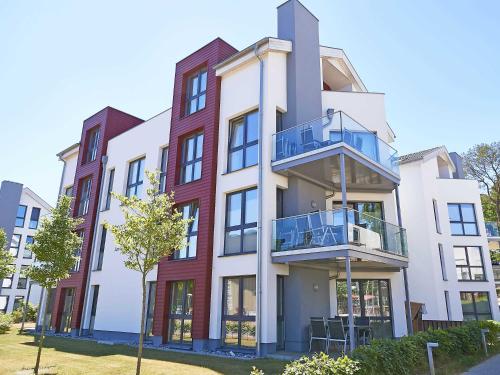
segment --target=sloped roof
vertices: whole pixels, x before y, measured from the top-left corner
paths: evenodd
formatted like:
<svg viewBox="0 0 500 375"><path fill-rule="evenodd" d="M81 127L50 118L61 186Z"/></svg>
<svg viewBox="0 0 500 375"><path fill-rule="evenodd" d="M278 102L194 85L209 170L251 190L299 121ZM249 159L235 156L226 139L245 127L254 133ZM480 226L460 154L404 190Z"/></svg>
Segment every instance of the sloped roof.
<svg viewBox="0 0 500 375"><path fill-rule="evenodd" d="M444 146L439 146L433 148L424 150L409 154L400 156L399 159L399 164L403 164L423 159L426 156L442 148Z"/></svg>

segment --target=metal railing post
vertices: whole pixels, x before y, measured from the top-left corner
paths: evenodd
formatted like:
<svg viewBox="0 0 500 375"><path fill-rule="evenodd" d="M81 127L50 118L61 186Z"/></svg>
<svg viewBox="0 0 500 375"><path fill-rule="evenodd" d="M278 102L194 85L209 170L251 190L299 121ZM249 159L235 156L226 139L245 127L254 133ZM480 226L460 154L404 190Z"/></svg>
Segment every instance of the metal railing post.
<svg viewBox="0 0 500 375"><path fill-rule="evenodd" d="M433 358L432 350L433 348L437 348L440 345L437 343L428 342L427 345L427 352L429 365L430 373L431 375L435 375L435 372Z"/></svg>
<svg viewBox="0 0 500 375"><path fill-rule="evenodd" d="M488 356L487 342L486 335L488 332L489 334L489 329L481 329L482 342L483 348L485 352L485 355Z"/></svg>

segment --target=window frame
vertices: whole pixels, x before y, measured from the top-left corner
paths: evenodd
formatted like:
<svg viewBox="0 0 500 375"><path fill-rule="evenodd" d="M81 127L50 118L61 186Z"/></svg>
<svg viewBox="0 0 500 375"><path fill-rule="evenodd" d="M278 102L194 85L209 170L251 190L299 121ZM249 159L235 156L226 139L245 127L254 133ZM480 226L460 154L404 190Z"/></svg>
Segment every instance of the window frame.
<svg viewBox="0 0 500 375"><path fill-rule="evenodd" d="M453 203L451 202L447 204L448 210L448 217L449 215L449 206L458 206L459 211L460 219L459 221L449 219L450 225L450 232L452 236L478 236L480 235L478 226L476 210L474 203ZM473 210L474 218L474 222L468 221L464 221L462 211L462 205L471 205ZM475 234L465 234L465 224L474 224L476 229ZM453 231L453 224L460 224L462 229L462 233L454 234Z"/></svg>
<svg viewBox="0 0 500 375"><path fill-rule="evenodd" d="M488 291L460 291L460 299L464 322L466 316L473 316L477 322L479 316L489 316L490 321L491 320L493 316L492 314L492 310L490 294ZM489 313L478 313L477 310L477 305L476 298L479 293L485 294L488 300L488 303ZM466 294L470 294L472 297L472 304L474 312L472 313L466 312L468 313L464 313L463 309L462 296Z"/></svg>
<svg viewBox="0 0 500 375"><path fill-rule="evenodd" d="M205 66L187 77L186 84L186 101L185 116L189 116L202 110L206 107L208 80L208 70ZM193 83L196 78L197 80L197 87L196 94L192 94ZM196 99L196 109L193 111L191 111L191 102ZM200 97L205 96L205 101L203 107L200 108ZM203 91L201 86L203 73L205 76L205 86Z"/></svg>
<svg viewBox="0 0 500 375"><path fill-rule="evenodd" d="M10 245L9 250L10 254L14 257L17 258L19 254L19 251L22 239L22 234L14 233L12 236ZM18 237L18 242L17 247L12 246L15 235L17 239ZM12 253L12 249L16 249L16 253L14 254Z"/></svg>
<svg viewBox="0 0 500 375"><path fill-rule="evenodd" d="M73 195L73 185L72 185L65 187L64 191L64 195L67 196L72 197Z"/></svg>
<svg viewBox="0 0 500 375"><path fill-rule="evenodd" d="M25 270L30 266L26 265L21 265L17 282L16 289L23 290L27 289L28 281L28 277L26 276L22 276L23 272L23 270Z"/></svg>
<svg viewBox="0 0 500 375"><path fill-rule="evenodd" d="M454 257L456 269L467 269L467 274L468 272L469 279L458 278L458 271L457 274L457 279L460 283L464 281L467 282L473 281L478 282L484 282L488 281L486 275L484 264L483 250L481 246L467 246L453 246L454 252ZM479 253L481 262L481 266L471 265L469 258L469 248L475 248L479 250ZM464 249L466 258L465 261L468 264L464 265L456 265L455 249ZM477 279L472 279L471 267L473 269L482 269L483 278L479 280Z"/></svg>
<svg viewBox="0 0 500 375"><path fill-rule="evenodd" d="M189 218L194 218L194 220L189 223L188 226L185 239L187 240L185 249L186 256L180 257L179 255L181 250L177 250L173 253L172 258L174 260L183 260L196 259L197 253L198 229L200 211L199 202L197 201L191 201L177 206L177 210L182 213L184 219L185 219L183 213L184 213L183 209L187 206L189 206ZM191 244L190 238L196 236L195 254L192 256L190 256L191 248L190 244ZM196 222L196 229L197 230L193 231L193 227ZM197 213L197 218L192 214Z"/></svg>
<svg viewBox="0 0 500 375"><path fill-rule="evenodd" d="M92 185L92 180L91 176L87 176L82 180L80 192L79 197L78 209L77 213L79 217L87 215L89 208L91 195Z"/></svg>
<svg viewBox="0 0 500 375"><path fill-rule="evenodd" d="M254 110L249 112L235 118L230 121L229 126L228 153L227 151L227 173L233 172L253 166L258 165L259 161L258 148L257 149L257 154L256 163L247 165L247 149L254 146L258 145L259 141L258 126L258 122L259 110ZM257 114L257 137L254 141L247 142L248 116L252 115ZM243 137L242 144L238 146L231 148L232 139L234 132L235 126L233 126L243 119ZM241 151L242 151L242 165L240 168L234 169L231 168L231 158L235 153Z"/></svg>
<svg viewBox="0 0 500 375"><path fill-rule="evenodd" d="M125 195L129 198L133 196L137 197L142 200L143 194L142 192L140 198L137 193L138 188L144 185L144 167L146 158L144 156L131 161L128 164L128 171L127 175ZM137 175L135 181L130 182L131 178L131 174L133 171L133 166L138 163ZM131 193L133 188L134 192L135 191L132 195Z"/></svg>
<svg viewBox="0 0 500 375"><path fill-rule="evenodd" d="M9 265L12 266L14 268L14 272L11 273L9 277L6 277L2 279L0 285L0 289L12 289L13 284L13 280L15 272L16 265L14 264ZM3 286L3 284L5 280L10 280L10 282L9 286Z"/></svg>
<svg viewBox="0 0 500 375"><path fill-rule="evenodd" d="M154 321L154 311L156 303L156 297L157 285L158 287L157 281L149 281L147 284L147 293L146 314L145 331L144 333L146 337L151 337L152 333Z"/></svg>
<svg viewBox="0 0 500 375"><path fill-rule="evenodd" d="M8 307L9 303L10 295L0 295L0 298L5 298L5 307L4 309L0 309L0 312L2 312L6 314L7 312Z"/></svg>
<svg viewBox="0 0 500 375"><path fill-rule="evenodd" d="M227 256L256 253L257 249L250 251L244 251L244 233L245 229L258 228L258 211L257 214L257 221L248 223L245 222L246 210L247 210L246 203L246 196L249 191L255 190L257 194L257 200L259 199L257 186L245 189L236 191L226 194L225 218L224 235L224 241L223 252L225 256ZM239 225L228 226L229 220L229 216L230 198L237 194L241 194L240 221ZM226 234L230 232L239 230L240 234L240 244L238 252L227 252L226 248L227 242Z"/></svg>
<svg viewBox="0 0 500 375"><path fill-rule="evenodd" d="M203 156L204 138L204 134L201 130L188 136L184 138L182 144L181 148L180 169L180 184L182 185L197 181L201 179L203 173L202 169L203 165ZM188 143L190 139L194 139L193 154L191 160L187 160L188 156ZM200 177L195 179L195 167L197 163L200 163ZM192 164L190 179L188 181L186 178L186 168ZM200 142L201 144L201 156L197 157L198 148L200 147ZM200 141L201 136L201 142Z"/></svg>
<svg viewBox="0 0 500 375"><path fill-rule="evenodd" d="M85 159L84 164L90 163L96 160L99 143L100 135L100 126L95 126L87 131L86 135L87 143L85 153Z"/></svg>
<svg viewBox="0 0 500 375"><path fill-rule="evenodd" d="M74 255L78 257L78 259L70 271L70 273L75 273L79 272L81 264L81 257L83 249L85 238L85 234L84 230L77 231L77 235L82 238L81 246L74 251Z"/></svg>
<svg viewBox="0 0 500 375"><path fill-rule="evenodd" d="M99 241L99 249L96 267L95 270L97 271L101 271L102 269L103 260L105 249L106 240L107 234L107 230L106 228L103 224L101 227L101 233Z"/></svg>
<svg viewBox="0 0 500 375"><path fill-rule="evenodd" d="M191 346L193 342L192 332L193 332L192 328L194 312L195 281L192 278L187 280L178 280L170 282L170 295L168 307L167 341L172 344L176 345L187 346L187 345ZM175 303L173 296L174 296L174 286L182 282L182 314L172 313L173 302ZM180 341L172 341L172 320L181 320L180 337ZM191 322L190 341L184 341L184 328L185 320L190 320ZM191 314L186 313L188 297L189 283L191 283L191 289L192 293L191 302Z"/></svg>
<svg viewBox="0 0 500 375"><path fill-rule="evenodd" d="M30 229L34 229L36 230L38 228L40 217L41 212L41 208L37 207L32 207L30 215L30 219L28 228ZM33 218L34 213L38 213L34 216L36 216L36 219ZM37 223L33 225L32 224L32 223Z"/></svg>
<svg viewBox="0 0 500 375"><path fill-rule="evenodd" d="M14 298L13 306L12 311L14 311L18 308L23 306L24 304L24 296L16 295ZM20 306L18 305L16 308L16 303L17 305L19 300L21 301Z"/></svg>
<svg viewBox="0 0 500 375"><path fill-rule="evenodd" d="M162 193L166 193L166 179L167 175L168 155L168 146L167 146L160 148L160 165L159 172L160 170L159 177L159 193L164 194Z"/></svg>
<svg viewBox="0 0 500 375"><path fill-rule="evenodd" d="M28 235L27 234L25 241L25 243L23 251L23 259L32 259L33 255L32 251L26 248L26 246L34 243L34 236ZM29 256L26 256L26 253L29 252Z"/></svg>
<svg viewBox="0 0 500 375"><path fill-rule="evenodd" d="M105 203L103 211L108 210L110 209L112 194L113 189L114 181L115 168L113 168L109 170L108 176L108 180Z"/></svg>
<svg viewBox="0 0 500 375"><path fill-rule="evenodd" d="M433 205L433 209L435 221L435 225L436 231L438 234L442 234L440 220L437 202L436 199L432 199Z"/></svg>
<svg viewBox="0 0 500 375"><path fill-rule="evenodd" d="M443 245L440 243L438 243L438 251L440 259L441 272L443 281L448 281L444 253Z"/></svg>
<svg viewBox="0 0 500 375"><path fill-rule="evenodd" d="M25 224L25 221L28 207L27 205L19 204L18 207L16 214L15 228L16 227L23 228ZM19 209L22 207L24 207L24 212L23 216L19 216ZM22 225L18 225L18 220L22 220Z"/></svg>

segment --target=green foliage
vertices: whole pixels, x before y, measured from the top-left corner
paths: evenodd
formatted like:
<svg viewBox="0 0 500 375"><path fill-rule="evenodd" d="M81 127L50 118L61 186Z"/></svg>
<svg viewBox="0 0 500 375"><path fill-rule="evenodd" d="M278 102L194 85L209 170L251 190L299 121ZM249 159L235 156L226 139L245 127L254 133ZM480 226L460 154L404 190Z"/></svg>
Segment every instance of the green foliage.
<svg viewBox="0 0 500 375"><path fill-rule="evenodd" d="M258 369L254 366L252 366L252 371L251 369L250 375L264 375L264 372L262 370Z"/></svg>
<svg viewBox="0 0 500 375"><path fill-rule="evenodd" d="M480 197L481 199L481 203L483 211L484 220L488 222L497 222L497 216L495 208L495 205L488 195L483 194L482 193ZM493 200L495 200L495 196L493 194Z"/></svg>
<svg viewBox="0 0 500 375"><path fill-rule="evenodd" d="M10 275L14 272L14 267L11 265L14 261L14 257L12 256L7 248L7 242L6 235L3 229L0 227L0 280L2 280Z"/></svg>
<svg viewBox="0 0 500 375"><path fill-rule="evenodd" d="M61 196L56 206L51 212L50 216L42 218L40 227L37 231L34 237L34 243L28 246L35 256L38 261L30 266L26 272L26 276L43 287L49 289L55 287L59 281L69 277L69 272L74 266L78 259L75 255L76 250L81 247L82 239L75 233L77 226L83 221L80 219L75 219L70 216L71 197Z"/></svg>
<svg viewBox="0 0 500 375"><path fill-rule="evenodd" d="M330 357L323 352L315 354L311 357L304 356L299 359L287 364L283 372L283 375L314 375L318 374L327 375L350 375L357 374L359 370L359 367L357 362L345 356L337 359Z"/></svg>
<svg viewBox="0 0 500 375"><path fill-rule="evenodd" d="M27 307L25 319L25 322L35 322L36 320L37 313L38 309L38 307L28 302ZM23 312L23 310L25 305L24 303L17 308L17 309L12 312L11 316L14 323L18 323L22 322Z"/></svg>
<svg viewBox="0 0 500 375"><path fill-rule="evenodd" d="M13 322L12 323L12 318L10 314L8 314L0 313L0 334L3 334L7 332L10 328Z"/></svg>

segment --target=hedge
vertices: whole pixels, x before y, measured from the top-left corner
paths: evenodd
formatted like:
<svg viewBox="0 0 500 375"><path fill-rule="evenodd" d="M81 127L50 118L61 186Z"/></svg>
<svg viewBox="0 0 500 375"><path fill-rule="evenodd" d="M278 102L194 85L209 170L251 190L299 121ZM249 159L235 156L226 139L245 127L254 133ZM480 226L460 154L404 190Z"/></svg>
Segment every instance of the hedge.
<svg viewBox="0 0 500 375"><path fill-rule="evenodd" d="M0 334L3 334L7 332L10 328L12 324L12 318L10 314L5 314L0 312Z"/></svg>
<svg viewBox="0 0 500 375"><path fill-rule="evenodd" d="M439 342L439 347L433 350L435 360L437 364L451 360L458 355L469 355L477 353L482 350L481 329L488 328L490 331L487 337L488 344L493 350L497 350L500 346L498 338L500 331L500 323L493 321L469 322L461 327L456 327L444 330L430 330L396 340L392 339L383 339L373 340L369 346L361 346L354 350L351 356L334 359L323 353L316 354L311 357L304 356L286 365L282 375L314 375L318 374L333 375L408 375L427 371L428 364L426 353L426 342ZM265 375L262 371L254 368L251 375Z"/></svg>

